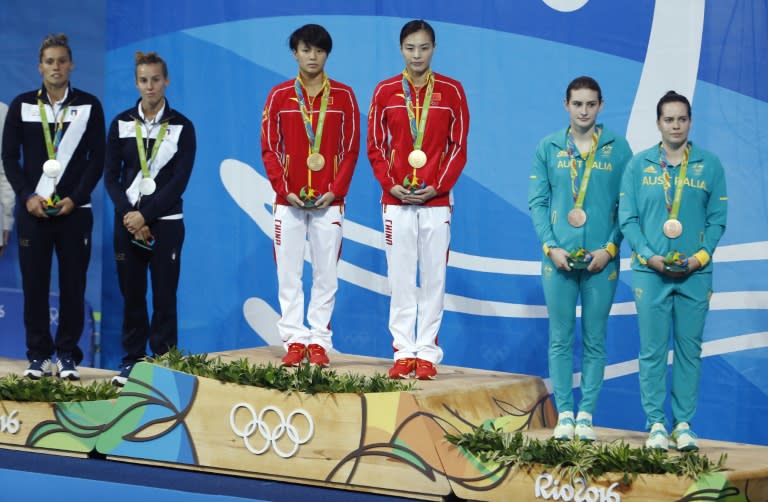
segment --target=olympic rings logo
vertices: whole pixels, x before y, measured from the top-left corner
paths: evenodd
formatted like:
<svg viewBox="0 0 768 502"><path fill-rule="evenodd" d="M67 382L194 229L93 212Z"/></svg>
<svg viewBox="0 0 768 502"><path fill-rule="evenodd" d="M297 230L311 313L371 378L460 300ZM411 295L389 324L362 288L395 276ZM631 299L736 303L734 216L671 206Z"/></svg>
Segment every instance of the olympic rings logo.
<svg viewBox="0 0 768 502"><path fill-rule="evenodd" d="M312 438L314 431L314 425L311 415L303 409L297 409L290 413L286 418L281 410L274 406L266 406L257 415L253 407L246 403L238 403L231 410L229 419L231 428L235 435L242 438L248 451L256 455L260 455L272 448L277 455L283 458L289 458L295 455L301 445L306 443ZM296 428L293 424L293 419L298 415L302 415L308 424L309 429L304 437L300 437ZM251 418L241 431L235 422L235 418L240 407L250 412ZM278 442L284 435L293 443L292 449L286 453L279 447ZM265 416L271 412L277 415L279 422L275 428L271 430L269 425L265 420ZM264 441L264 445L257 449L251 445L250 438L257 431Z"/></svg>

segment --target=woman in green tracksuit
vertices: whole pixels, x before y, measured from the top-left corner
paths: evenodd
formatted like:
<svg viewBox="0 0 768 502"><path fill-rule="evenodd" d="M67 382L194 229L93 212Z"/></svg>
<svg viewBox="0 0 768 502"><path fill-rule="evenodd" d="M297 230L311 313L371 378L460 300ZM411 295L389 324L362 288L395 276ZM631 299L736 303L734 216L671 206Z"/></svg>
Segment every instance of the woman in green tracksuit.
<svg viewBox="0 0 768 502"><path fill-rule="evenodd" d="M597 117L603 105L601 90L597 82L590 77L579 77L571 82L566 91L565 107L570 117L570 126L546 137L539 143L530 178L528 202L536 232L543 245L542 280L549 318L549 371L559 415L553 436L559 439L571 439L575 436L583 440L595 440L592 418L603 380L607 321L616 288L619 270L618 250L621 240L617 220L618 194L623 170L632 153L626 140L596 123ZM581 295L583 352L581 387L582 395L578 415L574 418L574 401L572 391L574 338L577 300Z"/></svg>
<svg viewBox="0 0 768 502"><path fill-rule="evenodd" d="M727 200L724 170L718 158L688 141L691 118L690 102L683 96L670 90L657 104L657 124L662 136L661 143L641 152L629 162L622 183L619 217L622 232L630 242L632 249L632 280L638 316L640 340L639 371L641 398L650 433L645 446L665 450L671 445L680 450L698 450L696 438L689 425L695 412L700 372L700 358L703 329L712 290L712 255L725 229L727 213ZM674 357L672 375L672 408L674 429L670 439L667 434L664 404L666 397L666 372L670 333L673 339Z"/></svg>

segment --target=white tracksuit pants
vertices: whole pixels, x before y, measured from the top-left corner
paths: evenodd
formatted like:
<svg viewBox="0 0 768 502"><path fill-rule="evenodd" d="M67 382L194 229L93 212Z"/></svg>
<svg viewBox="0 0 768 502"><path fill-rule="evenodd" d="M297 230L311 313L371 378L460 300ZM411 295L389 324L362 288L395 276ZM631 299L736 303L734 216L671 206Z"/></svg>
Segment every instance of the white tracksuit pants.
<svg viewBox="0 0 768 502"><path fill-rule="evenodd" d="M320 210L305 210L283 205L274 205L274 239L273 244L278 276L278 298L282 316L276 326L286 349L290 343L317 344L329 351L332 347L332 333L330 325L338 285L337 276L337 264L341 250L343 217L341 206L333 206ZM307 312L308 329L304 323L304 296L302 279L306 241L308 241L312 268L312 284Z"/></svg>
<svg viewBox="0 0 768 502"><path fill-rule="evenodd" d="M443 351L436 343L443 315L447 261L449 252L451 210L449 206L431 207L404 205L383 205L383 216L386 255L388 264L388 279L391 292L389 327L393 337L394 359L417 357L438 364L442 360ZM417 265L420 286L417 288Z"/></svg>

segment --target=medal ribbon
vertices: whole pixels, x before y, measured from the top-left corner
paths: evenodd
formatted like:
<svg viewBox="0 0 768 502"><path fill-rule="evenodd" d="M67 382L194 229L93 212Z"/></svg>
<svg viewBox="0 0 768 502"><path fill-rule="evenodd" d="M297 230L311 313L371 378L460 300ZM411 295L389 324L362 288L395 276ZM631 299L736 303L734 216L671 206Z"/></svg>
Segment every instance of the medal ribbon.
<svg viewBox="0 0 768 502"><path fill-rule="evenodd" d="M414 141L413 146L414 150L421 150L426 124L434 87L434 76L430 69L427 79L427 87L423 103L421 108L414 105L409 83L410 82L407 70L404 70L402 82L403 92L407 112L409 120L412 137ZM417 169L413 167L412 180L412 184L415 184L417 179Z"/></svg>
<svg viewBox="0 0 768 502"><path fill-rule="evenodd" d="M411 133L414 140L413 147L417 150L421 149L428 113L430 108L434 85L434 77L430 70L428 77L426 93L421 109L414 106L407 72L404 69L402 83L406 107L410 123Z"/></svg>
<svg viewBox="0 0 768 502"><path fill-rule="evenodd" d="M573 200L575 209L582 209L588 186L591 175L591 171L600 137L601 129L596 126L592 136L592 143L578 191L578 193L576 187L576 180L578 177L578 171L575 153L576 149L572 134L569 129L567 143L567 151L569 158Z"/></svg>
<svg viewBox="0 0 768 502"><path fill-rule="evenodd" d="M151 165L164 138L168 127L168 121L163 122L159 131L151 152L151 156L148 163L142 136L142 126L139 120L135 119L135 133L140 164L143 178L150 178L150 174L149 165Z"/></svg>
<svg viewBox="0 0 768 502"><path fill-rule="evenodd" d="M321 102L317 124L316 133L313 129L312 124L312 112L307 108L302 89L303 83L299 75L296 79L294 85L295 92L310 147L310 154L314 154L319 153L321 143L324 124L329 98L330 90L329 79L324 74ZM308 187L311 187L311 175L312 171L307 166Z"/></svg>
<svg viewBox="0 0 768 502"><path fill-rule="evenodd" d="M662 169L664 182L663 185L665 200L670 219L677 220L679 213L682 197L683 188L687 173L687 169L691 146L688 144L684 152L679 174L677 180L675 188L674 198L670 204L670 191L672 184L668 168L666 153L661 143L659 146L660 152L660 158L659 163Z"/></svg>
<svg viewBox="0 0 768 502"><path fill-rule="evenodd" d="M54 116L55 128L54 138L52 140L49 128L49 124L44 103L39 97L41 93L41 89L38 93L38 99L37 101L40 113L43 133L49 160L55 159L57 150L63 135L63 122L68 109L68 104L60 114L60 119Z"/></svg>

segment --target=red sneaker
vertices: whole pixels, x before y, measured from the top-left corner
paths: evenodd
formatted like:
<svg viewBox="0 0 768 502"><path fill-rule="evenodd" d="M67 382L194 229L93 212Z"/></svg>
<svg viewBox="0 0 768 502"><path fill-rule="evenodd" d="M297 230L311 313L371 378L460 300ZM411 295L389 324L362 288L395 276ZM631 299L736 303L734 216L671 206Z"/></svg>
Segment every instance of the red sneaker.
<svg viewBox="0 0 768 502"><path fill-rule="evenodd" d="M416 359L412 358L402 358L395 361L394 365L390 368L388 372L389 378L394 379L405 379L409 378L415 367Z"/></svg>
<svg viewBox="0 0 768 502"><path fill-rule="evenodd" d="M307 350L306 345L299 343L289 343L287 354L282 358L282 362L283 366L291 367L298 366L303 362L306 356Z"/></svg>
<svg viewBox="0 0 768 502"><path fill-rule="evenodd" d="M421 359L415 359L415 374L417 379L422 380L432 380L436 378L437 372L436 367L429 361Z"/></svg>
<svg viewBox="0 0 768 502"><path fill-rule="evenodd" d="M309 344L307 350L309 358L309 364L322 367L326 367L330 366L330 361L328 357L325 349L321 346L317 344Z"/></svg>

